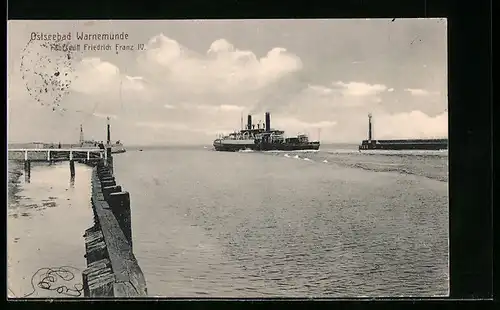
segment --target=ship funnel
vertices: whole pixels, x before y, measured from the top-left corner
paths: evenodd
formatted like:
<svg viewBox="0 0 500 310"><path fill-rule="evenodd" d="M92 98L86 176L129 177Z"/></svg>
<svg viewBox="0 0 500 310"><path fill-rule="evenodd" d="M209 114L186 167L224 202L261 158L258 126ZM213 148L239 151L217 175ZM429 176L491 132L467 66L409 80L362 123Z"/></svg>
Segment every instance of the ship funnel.
<svg viewBox="0 0 500 310"><path fill-rule="evenodd" d="M368 114L369 124L368 136L368 140L371 141L372 139L372 114L370 114L372 113Z"/></svg>
<svg viewBox="0 0 500 310"><path fill-rule="evenodd" d="M267 112L265 114L265 124L266 128L265 126L266 132L267 132L271 131L270 114L271 113Z"/></svg>
<svg viewBox="0 0 500 310"><path fill-rule="evenodd" d="M247 122L247 129L252 129L252 116L250 115L248 115Z"/></svg>

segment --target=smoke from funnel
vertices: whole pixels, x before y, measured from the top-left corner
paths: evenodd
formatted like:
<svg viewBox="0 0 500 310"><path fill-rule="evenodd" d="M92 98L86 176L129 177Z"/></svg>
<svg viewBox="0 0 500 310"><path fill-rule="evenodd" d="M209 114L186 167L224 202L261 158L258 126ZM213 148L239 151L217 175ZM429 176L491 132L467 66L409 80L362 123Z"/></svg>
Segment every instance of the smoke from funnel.
<svg viewBox="0 0 500 310"><path fill-rule="evenodd" d="M250 110L250 114L259 114L265 112L270 112L275 113L286 108L291 102L294 96L295 96L307 88L310 83L303 72L298 72L285 77L274 83L264 88L262 93L254 107Z"/></svg>

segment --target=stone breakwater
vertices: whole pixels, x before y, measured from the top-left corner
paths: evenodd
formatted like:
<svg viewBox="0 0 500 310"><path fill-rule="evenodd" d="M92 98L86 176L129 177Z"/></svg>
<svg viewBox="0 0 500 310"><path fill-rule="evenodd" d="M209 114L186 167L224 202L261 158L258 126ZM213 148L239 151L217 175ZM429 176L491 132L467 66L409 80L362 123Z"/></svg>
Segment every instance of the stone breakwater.
<svg viewBox="0 0 500 310"><path fill-rule="evenodd" d="M130 196L128 192L122 190L121 186L117 185L112 169L112 164L105 166L104 161L100 161L93 168L91 180L92 184L92 195L91 199L94 216L94 225L84 232L87 268L82 272L84 297L142 297L147 296L147 290L145 278L132 249L132 237L130 203Z"/></svg>

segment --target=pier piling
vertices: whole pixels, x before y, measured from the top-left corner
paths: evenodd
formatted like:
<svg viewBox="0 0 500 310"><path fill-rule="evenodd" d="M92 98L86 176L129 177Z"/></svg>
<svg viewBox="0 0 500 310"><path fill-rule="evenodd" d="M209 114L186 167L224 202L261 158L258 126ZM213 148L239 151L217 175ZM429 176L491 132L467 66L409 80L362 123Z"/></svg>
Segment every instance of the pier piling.
<svg viewBox="0 0 500 310"><path fill-rule="evenodd" d="M115 177L109 174L104 174L101 178L100 177L101 181L116 181Z"/></svg>
<svg viewBox="0 0 500 310"><path fill-rule="evenodd" d="M101 185L103 188L106 187L112 186L116 186L116 181L111 179L101 180Z"/></svg>
<svg viewBox="0 0 500 310"><path fill-rule="evenodd" d="M109 202L111 209L113 213L117 219L120 227L124 233L124 234L132 249L132 241L131 220L130 197L129 193L125 191L126 192L114 192L109 194Z"/></svg>
<svg viewBox="0 0 500 310"><path fill-rule="evenodd" d="M109 195L112 193L117 193L122 192L122 187L120 186L114 185L116 186L107 186L102 188L103 194L105 200L109 200Z"/></svg>
<svg viewBox="0 0 500 310"><path fill-rule="evenodd" d="M107 165L111 174L114 174L114 165L113 156L111 156L111 148L109 148L109 154L107 159L108 163L108 165Z"/></svg>
<svg viewBox="0 0 500 310"><path fill-rule="evenodd" d="M75 176L75 164L73 159L72 159L69 161L70 165L70 174L73 179Z"/></svg>
<svg viewBox="0 0 500 310"><path fill-rule="evenodd" d="M107 259L103 259L96 261L92 262L82 273L83 286L84 296L91 297L114 297L114 288L115 278L112 270L110 261Z"/></svg>
<svg viewBox="0 0 500 310"><path fill-rule="evenodd" d="M134 297L147 296L146 281L132 250L132 238L130 196L128 192L122 190L121 186L117 185L110 165L113 161L101 160L95 164L92 174L92 207L94 215L94 225L84 233L87 264L87 268L82 273L84 297Z"/></svg>
<svg viewBox="0 0 500 310"><path fill-rule="evenodd" d="M25 177L25 181L28 183L30 183L31 164L32 163L28 160L25 160L24 163Z"/></svg>
<svg viewBox="0 0 500 310"><path fill-rule="evenodd" d="M114 186L116 185L116 181L114 177L106 177L106 178L101 180L101 185L102 187L109 186Z"/></svg>

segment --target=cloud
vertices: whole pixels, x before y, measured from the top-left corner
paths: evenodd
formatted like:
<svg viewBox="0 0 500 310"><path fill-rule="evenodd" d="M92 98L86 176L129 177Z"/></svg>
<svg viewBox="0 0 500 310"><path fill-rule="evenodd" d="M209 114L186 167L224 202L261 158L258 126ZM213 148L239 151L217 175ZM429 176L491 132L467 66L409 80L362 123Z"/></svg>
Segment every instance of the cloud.
<svg viewBox="0 0 500 310"><path fill-rule="evenodd" d="M448 133L448 113L444 112L434 117L429 116L421 111L412 111L405 113L401 113L390 115L374 115L374 132L376 139L405 138L438 138L447 137Z"/></svg>
<svg viewBox="0 0 500 310"><path fill-rule="evenodd" d="M188 49L175 40L160 33L149 40L145 51L138 54L135 65L134 76L125 74L114 64L96 57L83 59L76 67L73 88L74 92L87 96L99 96L100 112L118 114L126 102L126 106L160 105L169 110L189 106L181 102L196 102L189 107L200 111L217 112L238 112L249 110L262 103L269 102L268 97L288 87L288 93L293 93L288 86L291 76L302 69L302 63L299 57L280 47L271 48L263 57L257 57L253 52L239 49L223 38L215 41L207 48L206 53L198 53ZM238 96L238 104L234 103L234 96Z"/></svg>
<svg viewBox="0 0 500 310"><path fill-rule="evenodd" d="M113 64L96 57L89 58L83 58L76 66L74 74L74 81L72 84L72 90L81 93L89 95L100 95L112 92L133 90L131 91L140 91L145 89L145 82L143 77L134 77L121 74L119 68Z"/></svg>
<svg viewBox="0 0 500 310"><path fill-rule="evenodd" d="M202 104L186 103L186 102L181 104L185 109L192 110L201 110L209 112L241 112L246 108L239 106L226 104L220 105L210 105Z"/></svg>
<svg viewBox="0 0 500 310"><path fill-rule="evenodd" d="M134 37L147 45L145 50L137 53L102 53L99 57L89 57L75 63L74 72L70 74L72 91L63 98L64 107L67 111L59 115L33 101L26 91L18 71L9 74L9 79L18 74L14 87L9 86L9 123L13 114L14 120L9 135L40 140L66 134L71 141L78 139L79 124L83 122L87 134L103 137L105 117L110 116L120 121L113 122L113 135L128 143L169 143L176 140L192 143L212 142L208 135L231 131L240 127L240 114L253 113L255 123L264 119L264 111L271 111L272 126L284 130L289 134L306 131L313 133L322 128L321 140L357 142L366 137L366 114L373 111L376 137L422 137L446 132L447 116L435 115L444 110L446 90L437 87L446 84L446 66L439 65L443 55L438 59L431 58L436 54L433 49L427 51L415 50L409 54L397 49L395 37L405 41L404 48L409 45L407 32L391 30L391 44L379 46L385 40L360 41L352 37L353 30L345 32L346 38L333 45L314 46L321 38L313 38L305 33L321 34L326 32L305 30L309 27L297 26L297 31L290 31L289 38L280 36L246 40L244 47L227 40L223 31L213 31L204 25L197 31L209 31L217 40L205 42L188 35L185 41L170 36L176 27L167 27L169 34L145 30L139 34L133 26ZM41 127L51 124L42 138L42 130L28 130L25 125L27 121ZM431 90L442 90L440 96L428 96L431 91L413 89L402 90L407 86L415 86ZM19 52L9 44L9 53L19 59ZM426 39L428 46L439 46L440 42ZM400 76L398 70L411 71L415 74ZM370 45L368 49L358 47L360 43ZM13 42L23 36L12 35ZM266 36L275 31L265 31ZM425 47L423 42L417 48Z"/></svg>
<svg viewBox="0 0 500 310"><path fill-rule="evenodd" d="M119 91L126 91L139 92L145 90L151 91L147 84L154 84L157 95L168 93L168 96L181 97L206 94L219 95L229 95L237 93L250 93L256 98L250 102L259 101L259 90L266 89L283 78L302 69L302 63L299 57L289 52L284 48L276 47L269 50L265 56L258 58L253 52L238 49L225 39L218 39L212 43L205 54L201 54L191 51L175 40L160 34L153 37L148 41L145 52L139 54L137 61L137 68L141 76L133 76L122 74L117 66L109 62L96 57L84 58L76 65L72 89L77 92L88 95L96 95L115 94Z"/></svg>
<svg viewBox="0 0 500 310"><path fill-rule="evenodd" d="M220 39L213 42L205 54L199 54L191 51L174 40L161 34L150 39L147 45L147 50L138 60L140 64L149 74L155 78L156 82L170 85L169 89L176 92L217 93L223 94L258 90L275 82L281 78L302 68L302 63L299 57L288 52L283 48L272 48L265 57L258 58L252 51L240 50L224 39Z"/></svg>
<svg viewBox="0 0 500 310"><path fill-rule="evenodd" d="M160 122L144 121L139 121L134 124L138 127L144 127L154 129L162 129L181 130L186 130L190 128L187 125L175 123Z"/></svg>
<svg viewBox="0 0 500 310"><path fill-rule="evenodd" d="M300 120L296 118L275 118L272 122L272 124L276 124L277 128L284 128L292 130L292 131L297 129L302 130L315 129L328 128L333 127L337 125L337 121L329 121L309 122L305 122Z"/></svg>
<svg viewBox="0 0 500 310"><path fill-rule="evenodd" d="M359 107L368 107L381 102L381 94L387 90L387 86L380 84L370 84L362 82L353 82L346 83L339 81L331 83L331 87L313 84L309 85L298 94L292 102L291 107L297 114L309 114L313 113L317 115L326 114L330 114L341 109L347 109Z"/></svg>
<svg viewBox="0 0 500 310"><path fill-rule="evenodd" d="M120 118L116 115L110 114L95 113L97 112L93 113L92 115L99 118L103 118L105 119L109 117L111 119L116 119Z"/></svg>
<svg viewBox="0 0 500 310"><path fill-rule="evenodd" d="M169 122L161 122L145 121L140 122L136 122L135 125L136 127L145 128L151 129L159 131L163 131L166 129L170 131L180 131L186 133L197 134L208 135L212 136L219 133L227 133L234 130L229 127L223 128L199 128L187 125L183 123Z"/></svg>
<svg viewBox="0 0 500 310"><path fill-rule="evenodd" d="M386 90L387 88L385 85L377 84L372 85L367 83L359 82L352 82L346 83L339 81L332 84L341 88L342 92L345 96L369 96L376 95Z"/></svg>
<svg viewBox="0 0 500 310"><path fill-rule="evenodd" d="M87 94L97 94L108 91L110 86L115 86L119 78L120 74L118 67L108 62L102 61L98 58L84 58L77 65L75 69L75 77L71 87L75 91Z"/></svg>
<svg viewBox="0 0 500 310"><path fill-rule="evenodd" d="M275 117L271 119L271 127L274 129L279 129L284 130L286 136L293 136L299 133L306 133L310 135L310 139L319 139L319 131L323 131L327 133L327 138L331 139L334 130L333 129L339 124L335 121L329 121L307 122L299 119L295 117L283 117Z"/></svg>
<svg viewBox="0 0 500 310"><path fill-rule="evenodd" d="M436 95L440 93L436 92L431 92L424 89L419 89L407 88L404 90L408 92L412 95L417 96L421 96Z"/></svg>
<svg viewBox="0 0 500 310"><path fill-rule="evenodd" d="M319 95L325 95L332 94L334 91L334 89L319 85L308 85L308 90L316 93Z"/></svg>
<svg viewBox="0 0 500 310"><path fill-rule="evenodd" d="M122 86L122 90L127 90L140 91L145 90L146 81L145 81L144 77L138 76L133 77L126 75L121 79L122 83L121 88Z"/></svg>
<svg viewBox="0 0 500 310"><path fill-rule="evenodd" d="M244 110L244 107L233 105L222 105L217 108L221 110L222 111L233 111L240 112Z"/></svg>

